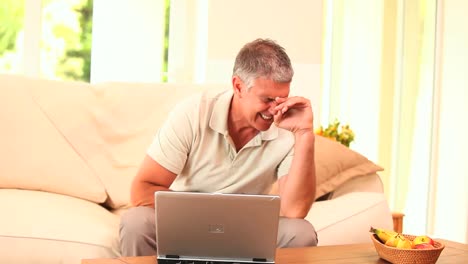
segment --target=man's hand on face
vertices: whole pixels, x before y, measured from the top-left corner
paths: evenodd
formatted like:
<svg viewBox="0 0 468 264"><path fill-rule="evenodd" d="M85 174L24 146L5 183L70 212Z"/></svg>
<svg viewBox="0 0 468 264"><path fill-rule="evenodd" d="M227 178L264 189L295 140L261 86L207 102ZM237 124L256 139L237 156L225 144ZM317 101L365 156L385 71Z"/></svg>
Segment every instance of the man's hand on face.
<svg viewBox="0 0 468 264"><path fill-rule="evenodd" d="M274 108L276 112L274 116L274 121L277 126L281 128L286 129L294 133L313 132L313 114L310 102L308 99L301 97L296 96L294 97L285 98L277 97L275 99L277 106Z"/></svg>

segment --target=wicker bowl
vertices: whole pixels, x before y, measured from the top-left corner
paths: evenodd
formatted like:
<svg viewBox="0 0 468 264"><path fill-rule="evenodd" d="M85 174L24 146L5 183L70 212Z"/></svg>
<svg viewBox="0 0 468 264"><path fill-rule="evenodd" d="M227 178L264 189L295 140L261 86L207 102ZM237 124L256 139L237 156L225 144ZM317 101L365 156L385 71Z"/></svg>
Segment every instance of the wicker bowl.
<svg viewBox="0 0 468 264"><path fill-rule="evenodd" d="M393 247L387 246L380 241L375 234L371 234L371 239L379 256L383 259L395 264L427 264L436 263L441 253L445 246L441 243L434 240L435 249L401 249ZM407 238L413 240L416 236L401 234Z"/></svg>

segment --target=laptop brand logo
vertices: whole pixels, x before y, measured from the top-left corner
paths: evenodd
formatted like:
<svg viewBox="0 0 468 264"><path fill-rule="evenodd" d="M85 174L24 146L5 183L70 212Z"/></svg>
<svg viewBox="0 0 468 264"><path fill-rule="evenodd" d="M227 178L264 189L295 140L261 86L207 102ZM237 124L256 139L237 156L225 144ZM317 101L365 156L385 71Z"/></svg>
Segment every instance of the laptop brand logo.
<svg viewBox="0 0 468 264"><path fill-rule="evenodd" d="M208 230L211 233L224 233L224 225L220 224L210 224Z"/></svg>

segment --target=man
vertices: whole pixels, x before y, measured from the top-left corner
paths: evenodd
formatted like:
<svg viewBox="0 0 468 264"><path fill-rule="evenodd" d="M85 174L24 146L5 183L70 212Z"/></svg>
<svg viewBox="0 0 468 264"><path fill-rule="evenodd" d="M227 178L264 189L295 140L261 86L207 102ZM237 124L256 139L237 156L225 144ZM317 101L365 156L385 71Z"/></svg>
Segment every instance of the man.
<svg viewBox="0 0 468 264"><path fill-rule="evenodd" d="M280 217L277 243L277 247L292 247L315 246L317 242L317 236L313 226L304 219L314 201L316 184L315 179L313 117L310 101L301 97L289 97L290 88L293 72L290 60L284 49L272 40L258 39L245 45L237 55L232 76L232 90L214 93L207 92L180 103L171 113L168 119L158 132L132 184L131 191L131 201L134 206L123 215L120 230L122 256L155 255L157 246L155 239L154 192L163 190L232 193L261 194L268 193L273 183L277 181L279 194L281 198Z"/></svg>

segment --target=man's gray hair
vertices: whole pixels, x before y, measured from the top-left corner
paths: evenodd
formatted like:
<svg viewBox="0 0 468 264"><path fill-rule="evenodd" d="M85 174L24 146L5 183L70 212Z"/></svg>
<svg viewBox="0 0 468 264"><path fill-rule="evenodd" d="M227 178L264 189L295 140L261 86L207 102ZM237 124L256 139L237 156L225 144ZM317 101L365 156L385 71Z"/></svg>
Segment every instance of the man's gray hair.
<svg viewBox="0 0 468 264"><path fill-rule="evenodd" d="M255 79L259 78L263 78L283 83L291 82L294 73L289 56L286 54L285 49L272 40L268 39L257 39L244 45L237 55L233 70L233 76L238 76L250 90Z"/></svg>

